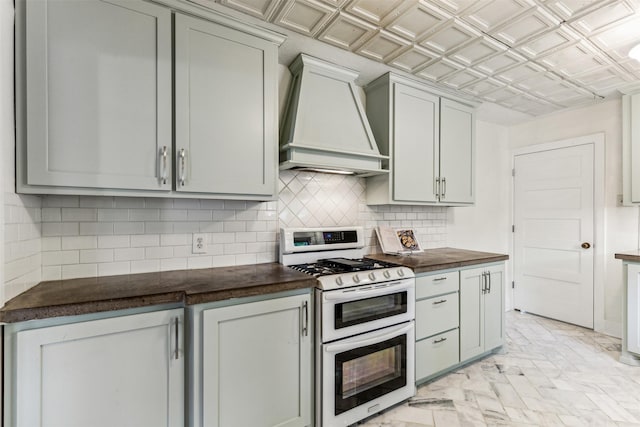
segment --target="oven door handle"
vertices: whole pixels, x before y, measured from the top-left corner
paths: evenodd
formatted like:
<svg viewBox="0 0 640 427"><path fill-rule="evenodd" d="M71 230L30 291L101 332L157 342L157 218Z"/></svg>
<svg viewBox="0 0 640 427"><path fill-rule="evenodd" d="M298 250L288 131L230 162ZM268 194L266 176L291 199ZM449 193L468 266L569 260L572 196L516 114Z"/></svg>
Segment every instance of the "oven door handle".
<svg viewBox="0 0 640 427"><path fill-rule="evenodd" d="M324 350L328 353L338 353L343 351L378 343L395 337L411 330L414 326L413 322L409 322L382 335L378 335L372 338L365 339L358 341L350 341L344 344L344 342L326 345Z"/></svg>
<svg viewBox="0 0 640 427"><path fill-rule="evenodd" d="M358 290L358 288L353 288L349 291L345 290L338 293L328 292L323 295L324 300L336 302L373 297L381 295L396 293L396 292L411 289L411 284L406 282L399 282L399 283L381 287L373 288L365 290Z"/></svg>

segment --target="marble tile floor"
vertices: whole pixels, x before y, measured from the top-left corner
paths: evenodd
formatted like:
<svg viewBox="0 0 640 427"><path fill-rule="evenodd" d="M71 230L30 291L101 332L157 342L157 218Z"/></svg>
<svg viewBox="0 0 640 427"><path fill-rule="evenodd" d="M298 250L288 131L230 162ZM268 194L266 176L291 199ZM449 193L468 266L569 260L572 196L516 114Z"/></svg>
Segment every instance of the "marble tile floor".
<svg viewBox="0 0 640 427"><path fill-rule="evenodd" d="M640 426L640 367L632 367L619 362L621 340L586 329L533 315L513 311L506 314L506 345L504 354L494 354L418 388L416 396L405 403L359 424L359 427L490 426Z"/></svg>

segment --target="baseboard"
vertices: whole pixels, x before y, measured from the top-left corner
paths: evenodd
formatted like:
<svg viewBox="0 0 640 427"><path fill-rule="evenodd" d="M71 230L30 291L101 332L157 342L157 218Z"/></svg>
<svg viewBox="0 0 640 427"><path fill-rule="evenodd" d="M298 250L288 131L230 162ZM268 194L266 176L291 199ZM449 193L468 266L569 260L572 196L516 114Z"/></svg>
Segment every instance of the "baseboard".
<svg viewBox="0 0 640 427"><path fill-rule="evenodd" d="M623 327L622 322L604 320L604 329L595 331L614 337L618 338L622 338L623 331Z"/></svg>

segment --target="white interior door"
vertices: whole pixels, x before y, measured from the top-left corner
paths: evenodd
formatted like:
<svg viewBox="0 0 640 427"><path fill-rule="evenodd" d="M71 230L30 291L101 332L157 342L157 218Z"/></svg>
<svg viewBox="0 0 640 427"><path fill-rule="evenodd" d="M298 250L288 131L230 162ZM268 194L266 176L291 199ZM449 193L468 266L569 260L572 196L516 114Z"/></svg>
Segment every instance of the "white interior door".
<svg viewBox="0 0 640 427"><path fill-rule="evenodd" d="M514 222L515 226L514 245L514 307L518 309L593 329L594 297L594 144L585 144L518 155L514 157L515 172L514 185Z"/></svg>

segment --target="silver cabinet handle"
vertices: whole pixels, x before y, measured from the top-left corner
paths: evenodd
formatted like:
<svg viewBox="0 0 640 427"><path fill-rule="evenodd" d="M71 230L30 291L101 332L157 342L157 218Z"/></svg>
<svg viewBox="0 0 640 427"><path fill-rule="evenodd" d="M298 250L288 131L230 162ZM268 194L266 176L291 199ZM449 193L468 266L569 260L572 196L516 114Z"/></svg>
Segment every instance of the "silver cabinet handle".
<svg viewBox="0 0 640 427"><path fill-rule="evenodd" d="M488 283L487 293L490 293L491 291L491 272L489 271L487 271L487 275Z"/></svg>
<svg viewBox="0 0 640 427"><path fill-rule="evenodd" d="M179 319L177 316L174 320L175 336L175 342L174 357L177 361L179 358L180 351L179 340Z"/></svg>
<svg viewBox="0 0 640 427"><path fill-rule="evenodd" d="M445 300L444 298L443 300L435 301L431 304L436 305L441 304L447 302L446 298Z"/></svg>
<svg viewBox="0 0 640 427"><path fill-rule="evenodd" d="M183 148L184 149L180 149L178 155L179 159L179 163L178 167L179 171L179 183L180 187L185 185L186 165L186 150Z"/></svg>
<svg viewBox="0 0 640 427"><path fill-rule="evenodd" d="M487 286L486 271L484 272L482 272L482 292L483 294L487 293Z"/></svg>
<svg viewBox="0 0 640 427"><path fill-rule="evenodd" d="M438 277L440 278L435 278L431 281L435 281L434 282L447 280L447 277Z"/></svg>
<svg viewBox="0 0 640 427"><path fill-rule="evenodd" d="M444 176L442 179L441 177L442 189L441 198L444 199L446 194L446 179Z"/></svg>
<svg viewBox="0 0 640 427"><path fill-rule="evenodd" d="M163 146L160 151L161 165L161 174L160 179L162 183L163 184L167 184L167 161L168 151L167 146Z"/></svg>
<svg viewBox="0 0 640 427"><path fill-rule="evenodd" d="M447 340L446 336L441 338L433 341L433 344L435 344L443 342Z"/></svg>
<svg viewBox="0 0 640 427"><path fill-rule="evenodd" d="M440 178L438 177L436 177L434 183L434 193L437 199L439 197L440 193Z"/></svg>
<svg viewBox="0 0 640 427"><path fill-rule="evenodd" d="M304 301L302 306L303 316L302 332L301 330L302 336L308 336L309 328L309 319L308 306L308 302Z"/></svg>

